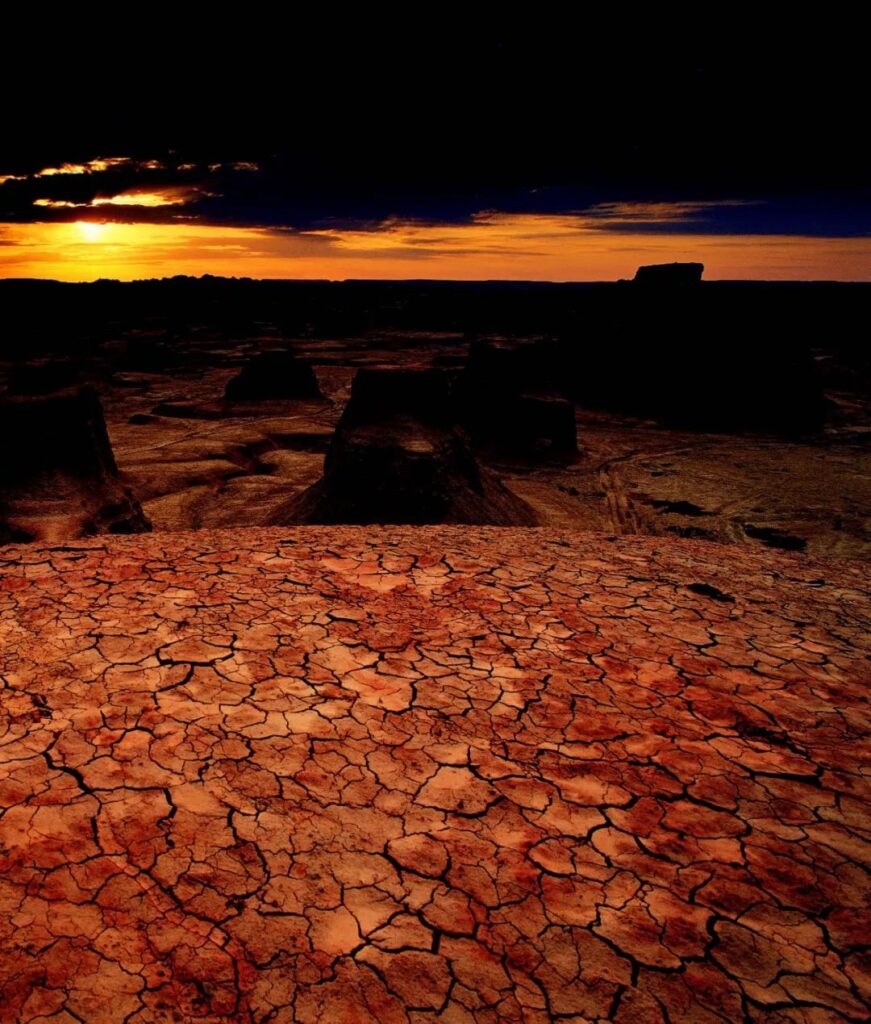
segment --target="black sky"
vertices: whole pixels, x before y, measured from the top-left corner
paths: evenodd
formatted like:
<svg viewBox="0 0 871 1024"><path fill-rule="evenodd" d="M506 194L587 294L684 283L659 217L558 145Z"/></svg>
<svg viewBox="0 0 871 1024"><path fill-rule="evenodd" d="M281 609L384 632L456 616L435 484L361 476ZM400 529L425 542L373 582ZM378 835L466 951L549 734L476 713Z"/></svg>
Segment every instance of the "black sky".
<svg viewBox="0 0 871 1024"><path fill-rule="evenodd" d="M481 210L564 213L616 202L719 201L689 231L860 236L871 230L866 136L867 70L860 26L835 14L761 24L753 11L711 6L640 19L628 8L610 19L557 14L469 20L442 7L420 8L381 22L359 13L350 24L337 7L317 24L296 20L292 10L238 10L215 22L206 8L182 18L171 10L110 11L52 21L50 33L30 21L10 26L10 58L2 71L7 107L0 149L0 175L16 176L0 186L0 222L79 218L81 211L34 206L35 198L81 202L133 188L188 187L190 201L182 208L137 209L135 219L171 220L181 212L205 223L262 225L295 229L328 225L368 226L392 217L460 223ZM101 157L126 156L140 162L99 174L29 178L42 168ZM101 207L99 216L131 219L130 209ZM258 164L257 172L232 169L239 162ZM651 223L641 230L670 230L667 224Z"/></svg>

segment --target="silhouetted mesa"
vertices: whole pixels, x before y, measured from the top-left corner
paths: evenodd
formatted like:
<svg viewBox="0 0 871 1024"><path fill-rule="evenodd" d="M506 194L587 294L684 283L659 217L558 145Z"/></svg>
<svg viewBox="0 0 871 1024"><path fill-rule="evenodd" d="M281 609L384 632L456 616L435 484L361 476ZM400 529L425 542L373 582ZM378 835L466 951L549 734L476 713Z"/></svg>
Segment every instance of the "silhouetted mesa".
<svg viewBox="0 0 871 1024"><path fill-rule="evenodd" d="M4 540L60 540L102 532L125 533L146 531L151 528L140 506L120 479L106 429L100 400L92 388L70 388L47 394L6 394L0 402L0 432L5 448L0 470L0 537Z"/></svg>
<svg viewBox="0 0 871 1024"><path fill-rule="evenodd" d="M532 509L476 463L466 436L455 422L451 374L444 370L415 368L366 368L359 370L353 382L351 398L339 422L325 459L324 477L273 516L272 523L312 523L337 524L403 523L408 524L456 523L491 525L536 525Z"/></svg>
<svg viewBox="0 0 871 1024"><path fill-rule="evenodd" d="M284 350L262 352L251 359L236 377L232 378L227 385L225 395L227 402L248 402L264 400L324 400L315 373L309 363L296 357L294 353Z"/></svg>
<svg viewBox="0 0 871 1024"><path fill-rule="evenodd" d="M468 361L459 386L463 422L476 444L508 454L536 458L545 456L570 456L577 451L577 442L574 406L560 391L564 374L560 372L559 354L555 345L547 342L519 343L498 339L477 339L470 347Z"/></svg>
<svg viewBox="0 0 871 1024"><path fill-rule="evenodd" d="M668 286L679 285L681 286L701 283L704 267L703 263L688 262L684 263L675 262L674 263L647 265L639 267L634 278L634 282L647 285Z"/></svg>

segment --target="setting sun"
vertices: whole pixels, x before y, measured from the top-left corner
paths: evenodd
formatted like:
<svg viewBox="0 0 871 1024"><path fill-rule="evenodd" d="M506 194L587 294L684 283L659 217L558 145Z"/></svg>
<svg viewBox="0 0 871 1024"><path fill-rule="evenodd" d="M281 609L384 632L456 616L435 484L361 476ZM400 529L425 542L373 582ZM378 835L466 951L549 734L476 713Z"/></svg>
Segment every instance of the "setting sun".
<svg viewBox="0 0 871 1024"><path fill-rule="evenodd" d="M85 221L75 222L75 227L82 240L89 242L97 242L105 239L106 232L109 226L108 224Z"/></svg>

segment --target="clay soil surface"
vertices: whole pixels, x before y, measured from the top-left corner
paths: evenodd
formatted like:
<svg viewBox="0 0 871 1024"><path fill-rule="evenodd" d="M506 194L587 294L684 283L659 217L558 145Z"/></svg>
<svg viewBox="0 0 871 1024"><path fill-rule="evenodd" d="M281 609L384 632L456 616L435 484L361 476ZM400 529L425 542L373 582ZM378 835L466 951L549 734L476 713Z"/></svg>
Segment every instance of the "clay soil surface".
<svg viewBox="0 0 871 1024"><path fill-rule="evenodd" d="M871 619L867 569L861 564L696 540L516 529L339 527L217 530L87 539L56 546L8 545L0 558L0 1020L90 1024L234 1021L411 1024L750 1022L818 1024L868 1020L868 790L867 696Z"/></svg>

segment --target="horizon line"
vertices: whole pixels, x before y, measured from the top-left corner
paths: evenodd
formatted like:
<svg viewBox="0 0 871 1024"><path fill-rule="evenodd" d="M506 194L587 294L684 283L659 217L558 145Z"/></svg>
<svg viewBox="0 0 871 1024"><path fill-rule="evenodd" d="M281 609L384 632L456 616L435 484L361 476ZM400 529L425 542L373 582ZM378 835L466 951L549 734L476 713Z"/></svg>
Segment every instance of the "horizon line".
<svg viewBox="0 0 871 1024"><path fill-rule="evenodd" d="M16 276L0 276L0 283L47 283L63 285L117 284L121 285L172 282L180 280L200 282L207 281L301 284L425 284L429 285L476 284L532 285L551 286L634 284L633 278L589 279L443 278L411 277L407 278L374 277L322 278L229 276L206 273L199 275L180 274L155 277L126 279L102 277L85 280L66 280L50 277ZM871 284L870 278L810 278L804 279L782 278L706 278L692 284L679 286L686 289L706 284L771 284L792 285L815 284Z"/></svg>

